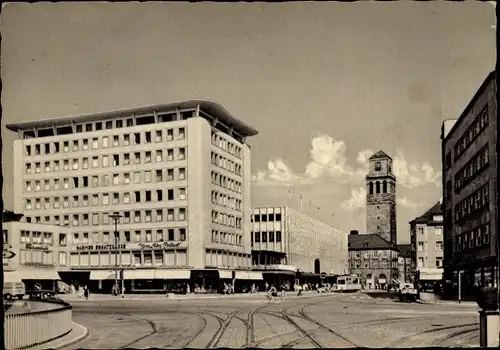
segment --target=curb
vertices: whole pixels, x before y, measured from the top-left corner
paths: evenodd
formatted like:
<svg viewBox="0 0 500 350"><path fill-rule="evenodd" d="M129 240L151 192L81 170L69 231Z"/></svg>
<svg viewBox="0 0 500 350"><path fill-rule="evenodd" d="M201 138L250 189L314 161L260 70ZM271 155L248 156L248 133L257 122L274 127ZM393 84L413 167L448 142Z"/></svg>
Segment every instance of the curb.
<svg viewBox="0 0 500 350"><path fill-rule="evenodd" d="M419 299L417 299L416 302L421 304L436 305L444 305L463 306L467 306L471 307L476 306L478 307L476 303L475 302L471 302L463 301L465 302L451 301L433 301L431 300L427 301Z"/></svg>
<svg viewBox="0 0 500 350"><path fill-rule="evenodd" d="M53 347L53 349L59 350L65 348L82 340L86 338L89 334L89 333L88 329L84 326L74 322L72 322L73 326L72 328L72 332L77 328L81 328L82 331L83 329L83 334L82 334L71 340L65 343L58 346Z"/></svg>

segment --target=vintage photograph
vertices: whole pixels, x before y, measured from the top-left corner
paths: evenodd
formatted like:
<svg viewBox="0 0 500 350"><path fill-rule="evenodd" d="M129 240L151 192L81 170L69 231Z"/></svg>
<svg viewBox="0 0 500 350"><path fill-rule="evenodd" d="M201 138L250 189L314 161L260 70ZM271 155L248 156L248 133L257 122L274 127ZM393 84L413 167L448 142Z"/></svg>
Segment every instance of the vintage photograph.
<svg viewBox="0 0 500 350"><path fill-rule="evenodd" d="M3 345L4 349L243 348L325 348L500 347L498 202L496 1L402 1L218 2L6 2L1 8L1 151L3 283Z"/></svg>

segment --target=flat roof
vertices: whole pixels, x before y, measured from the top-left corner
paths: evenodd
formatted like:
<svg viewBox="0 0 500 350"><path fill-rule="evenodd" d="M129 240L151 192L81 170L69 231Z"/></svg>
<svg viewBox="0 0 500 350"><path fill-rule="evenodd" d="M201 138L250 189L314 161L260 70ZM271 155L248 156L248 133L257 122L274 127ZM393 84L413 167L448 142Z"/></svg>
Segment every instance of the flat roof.
<svg viewBox="0 0 500 350"><path fill-rule="evenodd" d="M125 117L126 114L133 114L142 115L155 111L160 113L164 111L172 111L172 109L187 109L200 107L200 109L223 122L228 126L232 126L236 131L243 136L253 136L259 133L257 130L239 120L233 116L220 104L216 102L207 100L191 100L187 101L165 104L151 105L125 109L116 110L76 116L63 117L29 122L10 124L6 125L7 129L15 132L20 131L31 130L34 128L43 128L47 127L67 125L72 122L77 123L81 123L97 121L107 119L115 119Z"/></svg>

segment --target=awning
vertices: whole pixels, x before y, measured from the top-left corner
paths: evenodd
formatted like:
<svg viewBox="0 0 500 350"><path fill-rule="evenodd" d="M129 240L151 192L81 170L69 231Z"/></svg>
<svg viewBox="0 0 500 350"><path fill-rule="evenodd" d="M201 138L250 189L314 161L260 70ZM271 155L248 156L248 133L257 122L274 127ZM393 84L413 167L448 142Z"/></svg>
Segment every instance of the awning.
<svg viewBox="0 0 500 350"><path fill-rule="evenodd" d="M140 269L136 270L124 270L124 279L129 280L140 280L169 279L190 279L190 270L179 270L155 269Z"/></svg>
<svg viewBox="0 0 500 350"><path fill-rule="evenodd" d="M232 279L232 271L224 270L219 270L219 278L222 279ZM238 273L237 271L236 274Z"/></svg>
<svg viewBox="0 0 500 350"><path fill-rule="evenodd" d="M241 280L263 280L262 272L248 271L236 271L236 279Z"/></svg>
<svg viewBox="0 0 500 350"><path fill-rule="evenodd" d="M115 272L111 272L107 270L96 270L90 272L90 280L114 280L115 278Z"/></svg>
<svg viewBox="0 0 500 350"><path fill-rule="evenodd" d="M20 274L19 275L18 271L4 271L4 283L11 283L22 282L22 280Z"/></svg>
<svg viewBox="0 0 500 350"><path fill-rule="evenodd" d="M61 280L56 270L40 269L23 269L18 271L21 277L21 279L26 280Z"/></svg>

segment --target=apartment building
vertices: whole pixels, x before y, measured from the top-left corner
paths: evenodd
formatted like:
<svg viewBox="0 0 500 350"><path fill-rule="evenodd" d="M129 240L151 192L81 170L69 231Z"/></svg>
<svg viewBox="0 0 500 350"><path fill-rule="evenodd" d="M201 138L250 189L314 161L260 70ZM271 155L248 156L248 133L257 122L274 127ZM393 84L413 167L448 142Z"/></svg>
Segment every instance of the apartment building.
<svg viewBox="0 0 500 350"><path fill-rule="evenodd" d="M124 270L124 279L135 281L129 288L133 290L139 285L150 285L145 289L161 289L162 281L170 279L197 280L197 285L209 275L213 278L230 278L231 270L251 268L250 230L250 148L245 142L247 137L256 135L257 131L235 118L220 105L214 102L197 100L79 116L7 125L7 129L18 132L20 139L14 142L14 209L25 214L27 222L71 227L69 266L74 271L91 271L90 280L108 280L115 264ZM109 215L113 213L119 214L116 239L114 232L114 222Z"/></svg>
<svg viewBox="0 0 500 350"><path fill-rule="evenodd" d="M461 274L462 297L473 293L473 285L498 284L497 251L498 214L497 153L496 149L497 139L497 121L496 84L495 71L486 78L461 115L457 120L443 122L441 137L442 143L444 231L444 270L446 282L458 286L458 275ZM456 287L453 295L459 294Z"/></svg>
<svg viewBox="0 0 500 350"><path fill-rule="evenodd" d="M412 266L414 266L420 281L441 281L443 276L443 246L444 242L443 231L443 224L442 203L438 202L420 216L409 222L410 226L410 239Z"/></svg>
<svg viewBox="0 0 500 350"><path fill-rule="evenodd" d="M3 213L3 229L4 251L3 265L5 271L17 271L19 276L25 283L28 290L32 289L35 283L40 283L44 289L50 290L54 290L61 278L58 272L69 270L67 245L71 232L69 227L33 223L21 222L22 215L7 211Z"/></svg>
<svg viewBox="0 0 500 350"><path fill-rule="evenodd" d="M263 271L264 279L278 283L295 279L296 270L307 273L343 274L347 272L347 234L340 230L306 214L289 207L261 207L252 209L252 260L254 269ZM269 275L275 275L279 280L274 279Z"/></svg>

